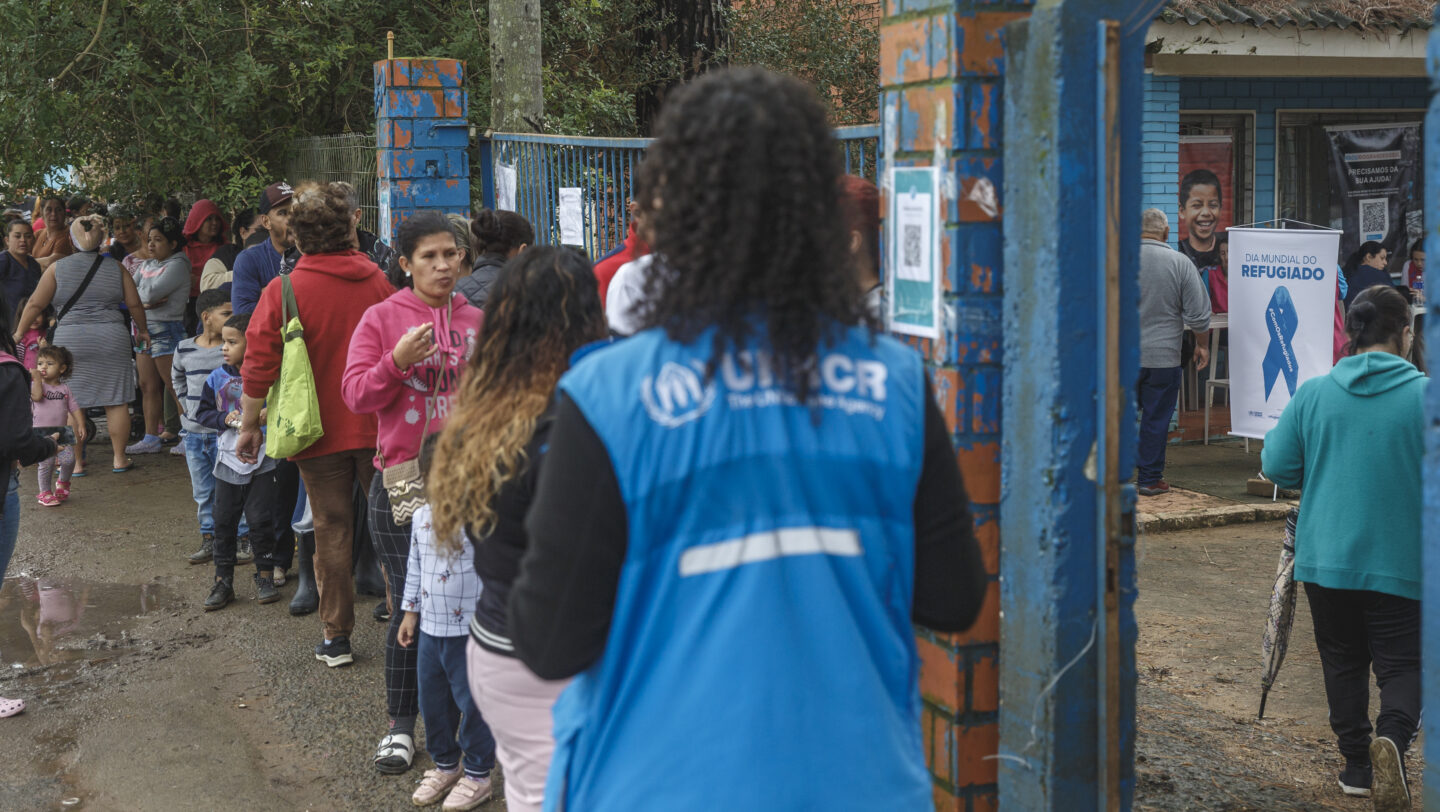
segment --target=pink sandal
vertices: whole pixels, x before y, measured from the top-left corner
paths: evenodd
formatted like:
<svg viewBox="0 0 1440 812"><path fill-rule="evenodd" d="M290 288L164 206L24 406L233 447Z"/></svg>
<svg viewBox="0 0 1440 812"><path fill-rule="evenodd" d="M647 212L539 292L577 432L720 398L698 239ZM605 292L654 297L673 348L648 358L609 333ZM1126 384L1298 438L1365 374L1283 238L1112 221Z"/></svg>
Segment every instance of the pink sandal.
<svg viewBox="0 0 1440 812"><path fill-rule="evenodd" d="M0 697L0 718L5 718L17 715L25 710L25 704L23 700L17 699L11 699Z"/></svg>
<svg viewBox="0 0 1440 812"><path fill-rule="evenodd" d="M54 490L54 495L59 501L63 502L67 500L70 494L70 483L67 481L58 481Z"/></svg>
<svg viewBox="0 0 1440 812"><path fill-rule="evenodd" d="M45 491L37 494L37 503L43 506L59 506L61 502L52 491Z"/></svg>

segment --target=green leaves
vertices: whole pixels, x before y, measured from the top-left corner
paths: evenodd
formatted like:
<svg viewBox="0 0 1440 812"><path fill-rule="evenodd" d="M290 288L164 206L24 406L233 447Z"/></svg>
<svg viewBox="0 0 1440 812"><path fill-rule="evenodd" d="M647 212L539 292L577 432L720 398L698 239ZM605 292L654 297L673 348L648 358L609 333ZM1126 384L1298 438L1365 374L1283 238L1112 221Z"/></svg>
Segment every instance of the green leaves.
<svg viewBox="0 0 1440 812"><path fill-rule="evenodd" d="M292 138L374 130L372 62L385 58L385 31L396 31L396 56L440 56L466 60L471 123L483 130L490 122L488 0L109 0L0 0L6 42L0 52L0 185L36 188L53 169L76 166L87 189L112 200L126 200L150 193L208 196L224 206L248 204L279 171ZM641 134L640 101L677 82L688 70L673 35L678 0L544 0L543 23L547 132L620 136ZM878 38L874 7L851 0L754 0L725 12L726 47L714 61L759 64L797 74L820 87L836 109L837 124L872 121L876 110ZM722 0L686 0L729 8ZM84 51L99 27L100 35L90 52Z"/></svg>

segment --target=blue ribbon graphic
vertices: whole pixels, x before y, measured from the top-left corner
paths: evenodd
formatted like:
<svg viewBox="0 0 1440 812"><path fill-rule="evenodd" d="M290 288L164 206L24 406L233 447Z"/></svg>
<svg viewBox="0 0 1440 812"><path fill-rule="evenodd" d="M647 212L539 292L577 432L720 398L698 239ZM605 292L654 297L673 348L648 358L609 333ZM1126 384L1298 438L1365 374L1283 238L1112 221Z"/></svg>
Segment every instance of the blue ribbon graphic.
<svg viewBox="0 0 1440 812"><path fill-rule="evenodd" d="M1298 327L1298 318L1291 295L1285 286L1279 286L1275 290L1265 312L1266 329L1270 336L1270 342L1262 362L1265 398L1269 399L1278 376L1283 373L1289 394L1293 397L1298 384L1298 361L1295 356L1292 342Z"/></svg>

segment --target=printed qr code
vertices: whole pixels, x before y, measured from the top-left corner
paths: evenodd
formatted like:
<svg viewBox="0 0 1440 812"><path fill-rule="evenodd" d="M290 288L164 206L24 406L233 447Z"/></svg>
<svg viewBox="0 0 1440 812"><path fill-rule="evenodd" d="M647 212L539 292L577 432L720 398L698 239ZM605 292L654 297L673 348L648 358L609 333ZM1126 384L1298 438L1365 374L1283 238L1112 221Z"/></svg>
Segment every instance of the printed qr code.
<svg viewBox="0 0 1440 812"><path fill-rule="evenodd" d="M1358 205L1359 210L1360 232L1368 238L1372 235L1384 235L1389 233L1389 201L1384 198L1361 200Z"/></svg>
<svg viewBox="0 0 1440 812"><path fill-rule="evenodd" d="M922 244L923 228L919 225L905 224L904 229L902 247L903 247L902 264L909 267L918 267L922 265Z"/></svg>

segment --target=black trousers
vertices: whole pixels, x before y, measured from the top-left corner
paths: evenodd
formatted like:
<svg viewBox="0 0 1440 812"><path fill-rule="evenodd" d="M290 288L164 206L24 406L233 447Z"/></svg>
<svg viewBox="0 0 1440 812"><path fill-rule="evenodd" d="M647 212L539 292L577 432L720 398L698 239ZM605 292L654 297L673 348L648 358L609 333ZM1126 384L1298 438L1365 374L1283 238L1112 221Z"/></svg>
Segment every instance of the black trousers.
<svg viewBox="0 0 1440 812"><path fill-rule="evenodd" d="M1420 601L1372 591L1340 590L1305 582L1305 591L1312 615L1315 637L1322 663L1332 729L1337 736L1341 753L1349 760L1368 763L1372 728L1369 716L1369 670L1372 666L1380 692L1380 710L1373 729L1376 735L1391 738L1403 754L1417 734L1421 712Z"/></svg>
<svg viewBox="0 0 1440 812"><path fill-rule="evenodd" d="M371 538L386 578L387 594L391 618L386 634L385 657L385 679L387 691L387 712L391 718L414 717L419 713L417 660L419 647L414 644L408 647L400 646L397 639L398 629L405 616L400 605L404 592L411 538L409 525L401 526L395 524L383 478L377 471L369 491L369 522Z"/></svg>
<svg viewBox="0 0 1440 812"><path fill-rule="evenodd" d="M287 460L278 460L276 466L275 473L277 485L274 517L276 546L272 556L272 562L274 566L288 571L292 569L296 547L291 522L299 496L300 481L298 468L294 462Z"/></svg>
<svg viewBox="0 0 1440 812"><path fill-rule="evenodd" d="M217 479L215 483L213 515L215 526L214 559L216 576L232 578L236 561L238 521L242 508L249 526L254 562L257 572L269 572L273 567L273 556L276 548L277 528L275 511L277 480L276 470L254 474L249 485L235 485Z"/></svg>

